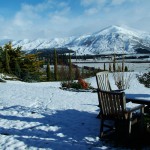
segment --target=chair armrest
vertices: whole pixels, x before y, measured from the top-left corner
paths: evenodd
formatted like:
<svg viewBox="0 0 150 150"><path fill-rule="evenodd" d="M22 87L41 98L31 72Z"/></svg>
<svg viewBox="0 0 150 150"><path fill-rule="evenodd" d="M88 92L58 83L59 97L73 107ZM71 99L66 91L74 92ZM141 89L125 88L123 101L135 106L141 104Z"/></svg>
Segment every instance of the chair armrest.
<svg viewBox="0 0 150 150"><path fill-rule="evenodd" d="M127 112L131 112L144 108L145 106L141 104L136 104L132 103L133 106L130 108L127 107ZM128 102L127 104L129 104Z"/></svg>
<svg viewBox="0 0 150 150"><path fill-rule="evenodd" d="M131 109L130 111L132 112L136 110L140 110L138 109L144 108L144 105L142 105Z"/></svg>

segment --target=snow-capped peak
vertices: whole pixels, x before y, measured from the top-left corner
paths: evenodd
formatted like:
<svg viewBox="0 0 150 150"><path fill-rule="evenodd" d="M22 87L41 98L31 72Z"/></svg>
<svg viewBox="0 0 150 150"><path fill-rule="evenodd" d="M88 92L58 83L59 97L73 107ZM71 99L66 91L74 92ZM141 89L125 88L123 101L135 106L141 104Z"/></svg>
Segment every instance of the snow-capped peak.
<svg viewBox="0 0 150 150"><path fill-rule="evenodd" d="M137 48L143 48L150 52L150 34L126 27L126 28L119 26L114 25L103 29L90 35L83 35L76 37L64 38L44 39L39 39L31 40L27 39L16 41L12 41L13 47L22 46L22 50L28 52L34 49L57 48L62 48L66 47L66 48L74 50L78 54L85 54L83 55L90 54L102 54L113 53L115 48L117 51L117 53L122 53L123 50L126 53L135 53ZM5 43L5 41L0 40L0 45L6 44Z"/></svg>

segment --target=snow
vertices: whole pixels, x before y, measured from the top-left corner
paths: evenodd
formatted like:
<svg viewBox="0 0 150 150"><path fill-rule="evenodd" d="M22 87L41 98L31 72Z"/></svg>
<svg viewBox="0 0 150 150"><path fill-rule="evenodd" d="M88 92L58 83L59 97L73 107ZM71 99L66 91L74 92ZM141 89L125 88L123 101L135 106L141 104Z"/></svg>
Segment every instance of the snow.
<svg viewBox="0 0 150 150"><path fill-rule="evenodd" d="M100 120L96 118L99 111L98 104L98 100L97 93L85 92L75 92L62 90L58 87L60 87L60 82L52 82L30 83L26 83L18 81L8 81L5 83L0 83L0 140L0 149L5 150L23 150L27 149L32 150L53 150L71 150L87 150L114 149L102 142L99 138L99 130ZM149 94L150 90L138 82L134 77L131 83L130 89L126 90L130 93L143 93L143 98L145 94ZM86 79L92 86L97 87L95 77ZM112 88L116 88L113 81L112 76L110 78Z"/></svg>
<svg viewBox="0 0 150 150"><path fill-rule="evenodd" d="M148 51L150 47L150 34L142 31L138 31L134 29L129 28L125 28L117 26L110 26L95 33L86 35L83 35L75 37L76 36L62 38L46 39L40 39L40 38L32 40L26 39L15 41L11 40L12 42L13 47L16 47L21 46L23 51L26 51L28 54L31 50L35 49L54 48L62 48L67 47L65 48L71 49L75 51L77 55L96 54L109 54L114 53L114 47L116 47L116 53L125 53L129 54L136 53L135 50L137 48L147 48ZM8 40L2 40L4 39L0 40L0 45L2 46L8 42Z"/></svg>

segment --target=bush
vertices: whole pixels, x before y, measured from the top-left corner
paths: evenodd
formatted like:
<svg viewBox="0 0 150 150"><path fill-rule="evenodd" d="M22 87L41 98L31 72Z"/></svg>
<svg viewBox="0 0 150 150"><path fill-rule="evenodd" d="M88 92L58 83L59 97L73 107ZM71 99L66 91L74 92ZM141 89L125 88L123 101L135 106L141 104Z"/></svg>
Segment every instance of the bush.
<svg viewBox="0 0 150 150"><path fill-rule="evenodd" d="M115 84L118 88L119 89L128 89L130 87L130 83L132 80L133 74L129 72L128 73L126 72L127 73L123 72L113 72L113 76L115 83Z"/></svg>
<svg viewBox="0 0 150 150"><path fill-rule="evenodd" d="M88 89L89 88L89 84L84 80L80 78L79 77L78 82L81 86L83 90L84 89Z"/></svg>
<svg viewBox="0 0 150 150"><path fill-rule="evenodd" d="M128 68L129 67L125 66L125 70L123 71L128 72Z"/></svg>
<svg viewBox="0 0 150 150"><path fill-rule="evenodd" d="M84 80L80 78L80 80L79 78L77 82L73 81L69 81L63 82L61 84L62 87L70 88L81 89L86 89L90 88L90 84L88 83Z"/></svg>
<svg viewBox="0 0 150 150"><path fill-rule="evenodd" d="M137 75L138 82L139 81L142 85L143 83L145 87L150 88L150 72L146 73L142 74L144 75Z"/></svg>

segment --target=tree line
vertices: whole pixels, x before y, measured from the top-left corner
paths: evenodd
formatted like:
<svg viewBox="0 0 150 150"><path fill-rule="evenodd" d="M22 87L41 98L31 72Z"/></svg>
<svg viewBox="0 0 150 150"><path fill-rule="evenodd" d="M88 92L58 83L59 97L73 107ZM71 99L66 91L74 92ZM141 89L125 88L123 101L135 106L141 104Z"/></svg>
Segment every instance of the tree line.
<svg viewBox="0 0 150 150"><path fill-rule="evenodd" d="M66 62L64 63L62 61L58 69L58 55L55 48L53 56L53 62L54 70L53 72L50 68L50 58L47 58L47 61L41 60L38 53L36 54L26 54L20 50L23 48L18 46L19 47L15 48L13 47L11 42L9 42L2 47L1 45L0 48L0 73L2 73L6 75L13 76L23 81L29 82L36 81L48 81L69 80L78 79L81 75L80 71L78 67L73 65L71 61L71 57L70 53L68 58L67 56L65 60ZM90 73L86 71L85 73L82 71L82 76L85 76ZM43 65L46 65L46 69L43 70Z"/></svg>
<svg viewBox="0 0 150 150"><path fill-rule="evenodd" d="M58 81L77 80L80 78L86 78L91 76L95 76L96 72L98 72L102 70L100 69L94 69L89 67L88 69L84 68L85 67L80 68L76 65L72 64L71 59L71 55L65 56L63 54L64 61L66 62L60 61L58 61L58 55L56 49L54 49L54 51L53 58L49 57L46 58L46 61L42 59L40 59L40 54L36 53L37 54L26 54L22 51L22 47L19 47L19 46L15 48L13 47L11 42L9 42L2 47L1 45L0 48L0 73L2 73L6 75L11 75L23 81L29 82L38 81ZM53 59L53 66L54 70L52 72L50 65L51 59ZM46 68L43 68L43 65L46 65Z"/></svg>

